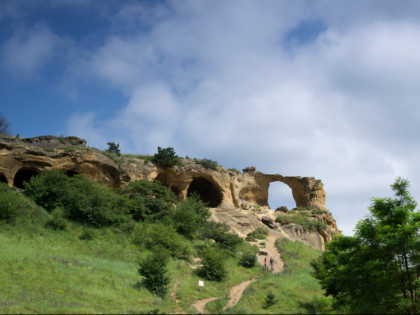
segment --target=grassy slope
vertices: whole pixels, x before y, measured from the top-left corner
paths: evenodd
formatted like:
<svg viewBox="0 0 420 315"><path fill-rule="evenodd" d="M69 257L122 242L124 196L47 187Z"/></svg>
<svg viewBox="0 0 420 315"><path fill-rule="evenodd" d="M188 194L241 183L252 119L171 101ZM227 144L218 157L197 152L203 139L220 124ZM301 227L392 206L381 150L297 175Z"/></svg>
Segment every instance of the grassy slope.
<svg viewBox="0 0 420 315"><path fill-rule="evenodd" d="M240 302L233 308L227 311L230 313L282 314L308 313L307 304L311 302L312 298L322 296L322 290L318 282L311 275L312 269L309 264L310 261L320 255L321 252L303 244L304 243L294 242L284 239L278 240L277 245L280 250L285 266L284 272L274 275L268 274L259 278L256 282L252 284L246 289ZM276 303L269 307L265 307L265 297L269 291L274 292L276 299Z"/></svg>

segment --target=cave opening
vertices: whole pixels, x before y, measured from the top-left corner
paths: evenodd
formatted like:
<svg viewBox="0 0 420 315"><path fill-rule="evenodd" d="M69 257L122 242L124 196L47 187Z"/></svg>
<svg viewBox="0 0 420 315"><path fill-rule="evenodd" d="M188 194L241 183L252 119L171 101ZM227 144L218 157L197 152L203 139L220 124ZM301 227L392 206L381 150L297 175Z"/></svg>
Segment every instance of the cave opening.
<svg viewBox="0 0 420 315"><path fill-rule="evenodd" d="M4 174L0 173L0 182L6 183L7 185L8 182L6 176Z"/></svg>
<svg viewBox="0 0 420 315"><path fill-rule="evenodd" d="M192 194L197 194L203 202L204 202L210 207L215 207L219 206L222 201L223 196L219 188L215 184L208 180L199 176L198 178L194 178L189 187L187 193L187 197L194 195Z"/></svg>
<svg viewBox="0 0 420 315"><path fill-rule="evenodd" d="M40 172L33 168L24 168L26 167L22 168L15 174L13 186L18 187L16 188L24 189L24 183L28 181L34 176L38 175L39 173Z"/></svg>
<svg viewBox="0 0 420 315"><path fill-rule="evenodd" d="M268 201L270 209L276 210L275 209L281 206L286 206L289 210L296 207L296 203L293 197L292 191L290 187L286 184L281 182L271 182L269 186L268 197Z"/></svg>

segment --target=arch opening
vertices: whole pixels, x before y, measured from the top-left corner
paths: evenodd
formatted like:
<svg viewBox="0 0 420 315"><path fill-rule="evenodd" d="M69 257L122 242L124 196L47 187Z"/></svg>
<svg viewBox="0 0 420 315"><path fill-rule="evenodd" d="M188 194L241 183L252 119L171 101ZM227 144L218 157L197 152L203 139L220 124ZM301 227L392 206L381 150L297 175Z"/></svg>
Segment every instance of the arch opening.
<svg viewBox="0 0 420 315"><path fill-rule="evenodd" d="M281 182L271 182L269 185L268 198L268 202L270 209L276 210L275 209L282 206L286 206L289 210L297 207L291 189L288 185Z"/></svg>
<svg viewBox="0 0 420 315"><path fill-rule="evenodd" d="M18 187L16 188L24 189L24 183L28 181L34 176L38 175L39 173L39 171L33 168L24 168L26 167L22 168L15 174L13 186Z"/></svg>
<svg viewBox="0 0 420 315"><path fill-rule="evenodd" d="M0 182L5 183L7 184L8 182L6 176L4 174L0 173Z"/></svg>
<svg viewBox="0 0 420 315"><path fill-rule="evenodd" d="M78 172L72 170L68 170L66 172L65 170L65 174L68 176L66 177L72 177L79 174Z"/></svg>
<svg viewBox="0 0 420 315"><path fill-rule="evenodd" d="M210 181L206 179L201 177L196 177L198 178L194 178L189 187L187 193L187 197L194 195L192 194L197 194L203 202L204 202L210 207L215 207L219 206L222 201L223 197L222 193L216 185Z"/></svg>

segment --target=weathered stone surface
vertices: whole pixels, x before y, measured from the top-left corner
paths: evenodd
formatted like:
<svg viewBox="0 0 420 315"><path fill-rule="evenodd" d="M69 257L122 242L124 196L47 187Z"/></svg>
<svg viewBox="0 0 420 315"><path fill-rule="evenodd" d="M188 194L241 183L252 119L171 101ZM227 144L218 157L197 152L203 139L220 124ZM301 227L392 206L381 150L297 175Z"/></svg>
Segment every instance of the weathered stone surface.
<svg viewBox="0 0 420 315"><path fill-rule="evenodd" d="M279 207L275 209L275 212L279 212L288 213L288 208L286 206L283 206Z"/></svg>
<svg viewBox="0 0 420 315"><path fill-rule="evenodd" d="M94 180L107 183L114 187L121 187L134 180L158 180L175 192L181 200L194 193L198 193L203 201L207 202L212 207L213 219L230 225L235 232L245 235L257 227L264 226L259 216L264 215L272 218L272 223L270 233L279 233L283 236L291 238L301 238L307 243L314 247L322 249L327 241L331 240L332 236L339 233L334 218L326 209L325 200L326 196L322 182L312 177L284 176L277 174L266 174L256 171L254 167L245 168L244 173L232 172L220 167L216 170L205 169L199 161L191 159L183 159L183 166L169 169L163 169L134 156L112 157L99 150L85 147L86 141L75 137L58 138L51 136L42 136L28 139L0 138L0 180L23 189L23 182L44 170L54 168L62 170L70 175L82 174ZM277 181L283 182L290 187L297 207L325 210L322 214L315 216L311 219L322 221L327 225L327 229L313 236L294 227L277 227L274 223L275 213L268 207L268 191L270 183ZM244 223L239 226L238 222Z"/></svg>

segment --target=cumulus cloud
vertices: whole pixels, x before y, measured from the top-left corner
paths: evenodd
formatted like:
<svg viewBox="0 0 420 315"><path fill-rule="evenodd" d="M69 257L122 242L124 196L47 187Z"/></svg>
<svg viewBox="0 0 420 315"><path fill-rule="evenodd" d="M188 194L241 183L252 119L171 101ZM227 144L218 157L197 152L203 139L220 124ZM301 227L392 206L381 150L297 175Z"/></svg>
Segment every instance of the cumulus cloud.
<svg viewBox="0 0 420 315"><path fill-rule="evenodd" d="M412 3L413 11L396 11L392 2L387 2L378 10L376 1L354 6L346 2L339 6L324 2L315 3L299 2L293 5L283 2L270 2L244 1L239 7L229 2L170 2L169 6L146 7L129 3L130 8L123 6L114 21L114 31L122 19L131 32L122 34L115 32L106 39L102 47L92 52L86 64L93 79L103 81L122 91L128 100L126 106L118 110L113 119L99 120L91 114L79 114L78 123L69 123L68 132L73 134L81 131L95 145L101 145L108 138L121 143L124 152L153 153L157 146L174 146L178 154L215 159L227 167L243 168L252 164L263 172L316 177L323 180L327 193L327 204L345 233L350 234L356 223L365 214L371 197L389 195L389 186L398 175L405 176L413 180L413 188L418 190L420 170L416 164L420 151L416 146L420 112L417 105L420 91L418 76L420 68L419 47L420 25L414 18L417 5ZM307 19L323 25L303 43L296 42L291 51L285 39ZM269 204L280 206L286 192L275 188ZM140 32L135 32L140 16L157 16L156 21L144 20Z"/></svg>

